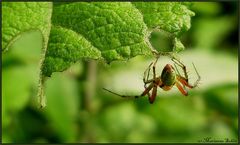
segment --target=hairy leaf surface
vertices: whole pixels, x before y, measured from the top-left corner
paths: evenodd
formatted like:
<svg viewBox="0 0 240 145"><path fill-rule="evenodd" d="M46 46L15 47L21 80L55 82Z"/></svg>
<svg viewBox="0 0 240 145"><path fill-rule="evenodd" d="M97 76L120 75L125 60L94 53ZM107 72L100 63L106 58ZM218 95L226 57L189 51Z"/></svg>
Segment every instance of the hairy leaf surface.
<svg viewBox="0 0 240 145"><path fill-rule="evenodd" d="M41 32L43 36L42 59L41 57L39 95L43 96L44 92L42 86L46 77L50 77L52 73L64 71L69 68L72 64L81 59L90 59L103 60L108 63L118 60L127 60L138 55L151 55L154 49L149 40L151 34L154 30L167 32L172 40L173 46L172 52L178 52L184 49L184 45L180 41L181 34L188 30L190 26L191 17L195 14L189 10L190 3L174 2L150 2L146 3L142 2L84 2L64 3L38 2L2 2L2 20L2 51L8 50L17 38L23 33L32 30L37 30ZM40 98L41 104L44 104L44 99Z"/></svg>

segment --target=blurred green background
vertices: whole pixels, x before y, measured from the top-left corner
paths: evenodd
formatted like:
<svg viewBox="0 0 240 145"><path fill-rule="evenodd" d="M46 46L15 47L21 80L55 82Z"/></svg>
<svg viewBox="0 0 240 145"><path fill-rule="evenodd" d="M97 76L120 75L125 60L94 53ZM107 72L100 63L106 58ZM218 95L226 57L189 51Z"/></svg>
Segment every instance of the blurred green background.
<svg viewBox="0 0 240 145"><path fill-rule="evenodd" d="M200 86L189 91L189 97L184 97L175 87L170 91L158 90L158 96L153 104L149 104L147 97L135 100L124 99L102 90L103 87L124 95L138 95L144 90L142 80L144 70L155 59L142 56L135 57L127 62L115 62L110 65L90 60L81 60L63 73L54 73L51 78L47 80L45 88L47 99L47 107L39 110L37 102L38 72L41 49L41 42L42 38L39 32L29 32L23 35L2 58L2 143L64 143L87 142L181 142L198 142L207 137L214 139L227 139L238 141L238 25L238 2L201 2L192 4L192 10L197 14L192 19L192 28L181 37L186 49L178 55L189 70L190 80L193 84L196 79L196 75L192 66L192 61L196 66L202 78ZM169 39L164 37L159 33L153 33L151 40L153 45L158 49L167 48ZM172 63L168 57L161 57L157 66L158 75L166 63Z"/></svg>

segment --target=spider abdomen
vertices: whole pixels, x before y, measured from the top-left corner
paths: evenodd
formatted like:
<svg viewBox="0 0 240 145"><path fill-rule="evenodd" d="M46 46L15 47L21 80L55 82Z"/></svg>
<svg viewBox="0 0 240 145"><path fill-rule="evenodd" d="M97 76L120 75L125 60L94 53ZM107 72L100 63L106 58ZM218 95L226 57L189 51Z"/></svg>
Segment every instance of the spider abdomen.
<svg viewBox="0 0 240 145"><path fill-rule="evenodd" d="M164 68L161 75L161 80L164 86L169 86L167 87L171 86L171 87L175 84L176 80L176 74L174 68L171 66L173 65L167 64Z"/></svg>

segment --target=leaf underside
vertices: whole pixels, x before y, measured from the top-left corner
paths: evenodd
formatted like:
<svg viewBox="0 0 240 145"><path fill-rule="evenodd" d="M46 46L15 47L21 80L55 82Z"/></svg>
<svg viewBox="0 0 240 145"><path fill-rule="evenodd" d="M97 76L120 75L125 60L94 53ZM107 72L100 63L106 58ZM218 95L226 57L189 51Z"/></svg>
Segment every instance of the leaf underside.
<svg viewBox="0 0 240 145"><path fill-rule="evenodd" d="M179 39L182 34L190 28L191 17L195 14L189 10L189 4L180 2L120 2L85 2L63 3L39 2L2 2L2 16L3 20L2 25L2 51L6 51L22 33L31 30L37 30L41 32L43 36L43 53L41 61L40 74L40 92L42 92L42 87L45 77L50 77L53 72L60 72L65 70L80 59L90 59L103 60L108 63L118 60L127 60L138 55L151 55L153 48L149 40L151 32L158 30L168 33L174 39L172 52L178 52L184 49L184 46Z"/></svg>
<svg viewBox="0 0 240 145"><path fill-rule="evenodd" d="M143 20L141 13L130 3L121 3L117 2L101 3L96 2L90 3L79 2L77 3L73 3L61 5L55 5L53 11L52 24L53 24L47 51L43 70L45 76L49 76L52 72L65 70L71 64L82 58L101 59L105 59L107 63L116 60L121 60L128 59L137 55L144 54L149 54L149 48L144 40L147 30L147 28ZM51 64L60 64L55 66Z"/></svg>
<svg viewBox="0 0 240 145"><path fill-rule="evenodd" d="M20 2L16 3L12 2L2 2L2 20L3 18L2 25L2 51L4 51L8 50L17 38L24 32L26 32L32 30L37 30L41 32L43 36L45 46L47 43L51 26L52 3L42 2L43 3L29 2ZM47 48L42 48L45 49Z"/></svg>
<svg viewBox="0 0 240 145"><path fill-rule="evenodd" d="M3 26L2 51L6 51L21 33L31 30L38 30L42 33L46 47L46 53L42 59L43 63L41 69L43 76L50 76L54 72L64 71L77 61L81 59L101 59L109 63L116 60L126 60L138 55L147 55L151 54L151 47L148 42L148 36L153 28L166 32L174 38L173 51L178 52L185 48L179 39L179 36L190 28L190 21L194 13L188 9L188 4L179 2L132 2L85 2L63 3L54 3L52 8L50 3L23 2L17 3L3 2ZM51 28L50 35L48 33Z"/></svg>

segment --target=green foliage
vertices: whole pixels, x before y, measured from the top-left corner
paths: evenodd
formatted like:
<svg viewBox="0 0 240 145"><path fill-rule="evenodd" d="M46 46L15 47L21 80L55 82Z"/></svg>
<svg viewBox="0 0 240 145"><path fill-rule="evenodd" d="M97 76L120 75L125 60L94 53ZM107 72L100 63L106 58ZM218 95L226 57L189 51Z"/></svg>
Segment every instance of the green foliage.
<svg viewBox="0 0 240 145"><path fill-rule="evenodd" d="M99 3L95 2L89 3L80 2L76 3L72 3L54 4L51 20L52 26L48 46L45 57L43 59L42 75L49 76L54 72L66 70L70 65L82 58L99 59L103 58L108 62L116 60L121 60L128 59L141 54L147 55L151 53L151 47L148 42L149 29L157 27L160 29L171 33L177 35L184 32L190 28L190 18L195 14L187 8L187 6L181 3L146 3L112 2ZM47 42L50 23L51 9L51 3L24 3L18 4L5 2L3 5L3 19L6 19L3 24L3 47L4 51L13 41L12 40L18 35L25 31L33 29L39 29L43 34L45 42ZM14 13L10 12L14 9L18 9ZM21 15L24 10L25 15ZM13 21L10 22L10 16ZM26 14L26 9L28 10Z"/></svg>
<svg viewBox="0 0 240 145"><path fill-rule="evenodd" d="M7 54L3 55L2 61L2 69L3 67L2 76L2 83L4 84L2 87L2 99L3 103L2 110L2 115L3 119L2 128L5 136L11 136L11 138L3 138L3 141L12 142L16 138L20 137L14 133L24 134L21 132L19 133L16 128L22 128L18 126L16 116L23 110L24 110L31 100L36 97L37 93L36 94L36 89L38 77L39 65L42 43L38 40L42 40L42 34L38 31L36 32L24 33L21 38L18 39L16 43L13 44L11 48ZM14 130L9 129L9 126L13 126ZM25 43L29 41L31 43ZM20 136L24 137L25 135Z"/></svg>
<svg viewBox="0 0 240 145"><path fill-rule="evenodd" d="M40 3L34 2L20 2L16 3L10 2L3 2L2 5L2 20L3 18L2 27L2 49L3 51L9 49L16 39L21 36L22 33L31 30L37 30L41 32L43 36L43 43L44 41L43 48L45 49L48 39L50 31L51 23L52 4L50 3L44 2Z"/></svg>
<svg viewBox="0 0 240 145"><path fill-rule="evenodd" d="M6 113L18 111L23 109L29 101L30 97L34 94L34 86L37 86L37 81L38 77L37 73L38 67L38 63L40 55L40 52L41 42L30 45L25 44L26 40L36 42L36 40L40 40L41 38L40 34L35 32L36 33L31 33L26 35L26 33L24 34L22 38L19 39L17 44L21 46L21 48L14 44L12 47L13 51L3 56L2 62L4 68L2 74L3 79L2 82L4 84L2 88L3 92L2 95L4 96L3 99L3 112L7 112ZM30 47L35 47L35 49L31 50L26 50L26 48L32 48Z"/></svg>
<svg viewBox="0 0 240 145"><path fill-rule="evenodd" d="M233 84L229 84L224 86L216 86L208 90L210 91L206 92L205 97L206 101L212 109L216 109L217 110L223 114L231 116L236 117L238 113L238 110L235 109L238 107L238 102L236 101L238 97L238 89L236 84L234 82ZM212 96L213 97L208 97L208 96Z"/></svg>
<svg viewBox="0 0 240 145"><path fill-rule="evenodd" d="M97 59L101 56L101 52L93 46L92 47L91 43L82 36L78 34L73 31L57 26L53 26L51 30L49 48L48 46L48 51L46 52L46 56L44 62L43 70L42 70L44 75L46 76L50 76L53 72L62 71L68 68L71 64L71 63L75 62L81 58L90 58Z"/></svg>
<svg viewBox="0 0 240 145"><path fill-rule="evenodd" d="M76 127L75 120L78 116L78 112L80 101L78 97L77 90L77 81L70 77L61 77L59 73L55 73L57 74L54 74L52 79L47 82L46 95L50 97L48 97L48 102L50 105L46 108L45 112L47 117L53 123L51 124L54 129L56 134L60 136L61 140L64 142L68 141L72 142L77 137L76 135L77 131Z"/></svg>
<svg viewBox="0 0 240 145"><path fill-rule="evenodd" d="M211 3L203 2L204 3L199 3L193 4L192 8L198 15L194 18L197 20L193 21L192 25L196 29L192 30L191 28L192 34L192 38L193 44L191 45L194 45L200 49L212 50L217 49L215 50L219 50L219 48L225 48L228 53L232 51L233 55L234 54L237 54L237 50L233 48L235 47L234 46L237 42L237 34L235 31L237 30L238 24L237 20L235 18L237 15L237 11L234 15L230 15L231 11L237 10L233 8L238 4L236 2L230 3L226 3L226 5L231 6L233 7L226 11L224 15L220 15L221 12L227 9L228 8L222 8L221 3L217 3L215 2ZM232 37L228 39L235 39L235 42L229 43L227 41L227 37ZM213 38L217 38L218 39L213 39ZM232 33L235 32L235 34Z"/></svg>
<svg viewBox="0 0 240 145"><path fill-rule="evenodd" d="M141 2L135 2L134 5L140 10L143 15L144 21L151 30L151 28L155 29L157 28L166 33L168 33L167 35L169 36L168 40L173 41L171 42L171 46L170 50L168 47L167 51L179 52L183 50L184 50L184 46L178 38L179 37L185 32L190 29L191 25L191 17L195 15L195 13L190 10L189 11L190 4L188 3L181 3L171 2L173 3L165 2L160 2L162 3L156 2L151 2L147 3ZM160 50L158 49L159 48L153 47L159 51L165 51L167 49L163 47L162 46ZM161 41L157 43L161 44Z"/></svg>
<svg viewBox="0 0 240 145"><path fill-rule="evenodd" d="M195 15L192 11L189 10L187 6L182 3L178 3L174 2L171 3L167 2L160 2L162 3L156 2L145 3L143 2L137 2L133 4L142 12L144 18L144 22L146 23L149 28L153 28L158 27L161 29L166 31L172 33L177 36L186 31L190 28L191 24L191 17Z"/></svg>
<svg viewBox="0 0 240 145"><path fill-rule="evenodd" d="M207 18L209 19L204 19L204 21L203 22L200 18L196 23L196 27L202 28L198 30L197 30L193 36L193 37L196 41L195 42L199 47L207 49L213 47L220 47L216 45L220 43L219 42L223 40L226 35L233 30L234 26L235 25L230 25L234 23L234 21L235 21L233 17L228 16L224 16L222 17L217 19ZM218 39L210 39L216 37L220 38ZM200 38L202 39L197 39L200 37L198 36L204 36ZM210 32L209 33L209 28L212 28Z"/></svg>
<svg viewBox="0 0 240 145"><path fill-rule="evenodd" d="M80 59L93 59L104 60L109 63L115 60L126 60L138 55L150 55L153 48L148 38L153 28L169 32L174 37L178 36L190 28L190 20L194 13L189 10L187 6L181 3L150 3L146 3L114 2L103 2L105 3L93 2L89 3L83 2L55 4L49 3L13 3L3 2L3 17L4 21L3 26L3 50L6 50L23 32L31 30L39 30L43 36L43 52L41 60L39 88L40 104L45 107L43 85L45 81L45 77L50 77L53 72L60 72L65 70ZM184 48L179 39L175 37L173 50L178 52ZM49 37L50 26L51 24L51 31Z"/></svg>
<svg viewBox="0 0 240 145"><path fill-rule="evenodd" d="M72 63L81 58L100 59L102 55L107 62L129 58L141 54L149 54L150 50L144 40L147 28L143 21L140 13L129 3L95 3L97 2L89 3L78 2L80 3L74 3L54 6L52 20L53 28L49 42L49 49L46 55L47 59L44 63L46 65L42 68L47 72L43 74L47 76L53 72L65 69L70 65L68 62ZM76 45L72 44L72 36L67 33L58 32L60 27L70 33L75 33L75 39L82 39L75 42ZM51 70L51 64L59 64L56 69ZM62 34L62 39L58 39L57 37ZM86 49L82 51L78 47ZM67 44L71 45L72 47L65 46ZM54 26L58 26L58 29L55 29ZM84 44L88 44L87 48ZM58 52L53 50L58 49ZM83 41L82 38L86 38Z"/></svg>
<svg viewBox="0 0 240 145"><path fill-rule="evenodd" d="M175 52L179 52L183 50L184 50L185 47L184 46L179 39L175 38L174 40L174 44L173 51Z"/></svg>
<svg viewBox="0 0 240 145"><path fill-rule="evenodd" d="M3 54L2 65L2 143L77 143L81 142L100 143L125 142L136 143L179 143L195 143L207 137L211 137L215 139L223 139L227 138L236 142L238 135L238 75L238 68L237 55L229 53L222 52L223 48L228 52L232 50L238 51L233 38L237 24L237 17L231 13L226 14L220 3L194 3L193 8L196 13L190 31L180 38L181 32L172 33L164 29L159 30L149 27L145 20L146 15L137 7L135 3L113 3L97 8L101 3L54 3L51 21L51 33L49 37L50 41L47 45L46 56L43 55L43 43L44 37L40 30L34 32L22 31L15 43L5 43L6 48L1 51L9 51ZM175 87L170 91L165 91L158 89L156 101L150 105L147 97L134 100L125 99L103 91L103 87L124 95L139 95L144 89L142 81L143 73L147 66L154 60L150 57L136 56L141 53L140 49L125 49L109 48L116 43L97 42L93 39L94 35L88 38L86 28L81 27L79 18L88 16L98 24L105 24L100 19L93 17L94 12L88 9L86 13L79 11L78 6L95 8L99 13L105 16L102 12L108 13L115 12L113 5L119 10L122 16L127 9L119 6L125 6L129 8L131 16L138 14L143 27L136 26L123 28L128 30L133 29L146 30L146 35L139 32L140 37L125 36L127 41L132 40L141 40L144 44L148 38L150 43L146 45L146 54L150 52L150 45L159 52L179 52L184 48L181 41L189 48L178 55L181 60L187 67L190 84L196 80L196 75L190 62L194 62L202 78L199 87L194 89L189 89L189 96L185 97ZM48 98L47 102L48 107L40 110L36 104L37 84L40 68L39 61L43 62L42 71L44 75L53 77L45 83L45 93ZM159 76L165 64L172 63L168 57L161 57L156 68L156 72ZM191 3L169 3L169 6L181 4L181 9L190 8ZM70 9L78 19L69 14L69 21L62 8ZM6 9L6 3L3 3L3 23L7 16ZM104 59L113 60L129 60L127 61L114 61L109 65L105 65ZM57 11L62 11L63 15L56 18L53 13ZM94 67L90 67L89 59L96 59ZM102 56L110 50L116 50L114 54ZM128 24L141 23L132 19ZM176 21L171 21L177 26L184 26ZM26 3L17 3L16 7L20 7ZM109 11L101 8L109 6ZM14 13L20 16L26 13ZM181 19L176 13L171 14ZM62 26L69 22L69 27ZM109 40L101 35L102 40ZM133 58L132 51L137 55ZM78 11L74 11L75 4ZM108 37L112 34L104 33ZM123 26L123 23L114 25ZM100 48L101 44L107 47ZM177 28L182 32L182 27ZM100 34L94 29L95 34ZM81 12L81 16L75 14ZM91 27L90 21L87 26ZM167 6L168 3L161 4ZM100 46L95 46L93 42ZM72 25L73 21L76 26ZM129 16L128 14L122 18ZM153 4L162 5L157 3Z"/></svg>

